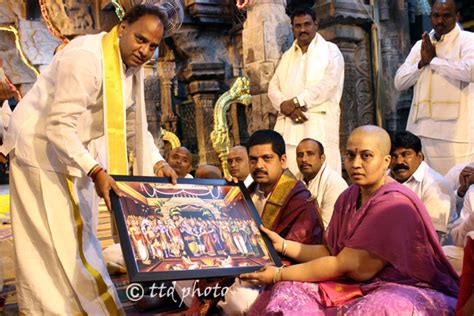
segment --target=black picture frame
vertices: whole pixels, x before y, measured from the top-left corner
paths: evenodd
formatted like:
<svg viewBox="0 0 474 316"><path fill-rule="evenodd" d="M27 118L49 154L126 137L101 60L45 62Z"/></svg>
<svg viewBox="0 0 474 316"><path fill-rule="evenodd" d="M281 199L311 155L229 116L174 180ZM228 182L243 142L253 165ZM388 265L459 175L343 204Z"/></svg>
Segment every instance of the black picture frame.
<svg viewBox="0 0 474 316"><path fill-rule="evenodd" d="M256 271L266 264L281 266L281 261L267 236L259 230L261 220L243 182L231 183L224 180L196 179L179 179L174 187L167 178L127 176L113 176L124 194L121 198L111 191L112 206L130 282L164 281L238 276L239 274Z"/></svg>

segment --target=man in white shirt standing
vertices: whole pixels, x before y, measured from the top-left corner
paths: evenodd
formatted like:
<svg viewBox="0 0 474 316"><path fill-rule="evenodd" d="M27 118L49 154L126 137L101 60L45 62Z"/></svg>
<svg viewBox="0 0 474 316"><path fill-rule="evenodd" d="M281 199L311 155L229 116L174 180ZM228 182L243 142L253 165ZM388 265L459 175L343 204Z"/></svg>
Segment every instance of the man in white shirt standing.
<svg viewBox="0 0 474 316"><path fill-rule="evenodd" d="M296 147L303 138L312 137L318 139L325 147L327 160L332 169L339 173L341 172L341 159L339 147L339 130L340 108L339 103L343 92L344 72L344 62L342 54L336 45L327 41L317 33L318 27L314 10L302 6L294 11L291 18L295 42L283 55L272 79L269 85L268 94L273 106L279 113L274 130L278 132L284 137L288 159L288 167L295 175L298 171L296 163Z"/></svg>
<svg viewBox="0 0 474 316"><path fill-rule="evenodd" d="M324 227L326 229L331 219L335 202L341 193L348 187L346 182L338 173L331 169L327 163L323 145L317 140L309 138L304 138L298 145L296 149L296 158L298 167L300 171L295 177L304 182L314 198L317 200L321 217L323 221Z"/></svg>
<svg viewBox="0 0 474 316"><path fill-rule="evenodd" d="M16 274L19 309L21 314L71 315L75 314L118 315L123 313L117 293L106 270L99 241L92 223L98 200L95 192L104 199L107 206L111 211L110 189L120 196L121 192L110 174L127 174L131 168L136 175L153 175L170 177L176 183L176 174L160 155L147 128L143 86L143 65L152 57L164 34L167 17L157 7L141 5L130 10L121 22L108 33L82 36L72 41L57 54L13 112L1 149L2 154L10 154L10 178L12 225L16 258ZM130 150L136 158L130 168L127 158Z"/></svg>
<svg viewBox="0 0 474 316"><path fill-rule="evenodd" d="M432 220L434 226L440 238L446 234L448 221L452 213L455 212L455 200L454 193L445 179L437 172L431 168L427 163L423 161L422 145L420 139L415 135L407 131L398 133L393 136L391 154L392 158L390 168L390 175L396 180L409 188L416 193L425 205Z"/></svg>
<svg viewBox="0 0 474 316"><path fill-rule="evenodd" d="M236 178L240 181L243 181L245 186L248 187L253 181L252 177L249 170L249 162L248 155L246 147L238 145L231 148L229 152L227 160L228 164L228 168L230 173L232 177Z"/></svg>
<svg viewBox="0 0 474 316"><path fill-rule="evenodd" d="M421 40L416 43L404 63L398 70L395 77L395 87L399 90L405 90L414 85L414 94L406 129L421 138L426 161L434 169L443 175L457 163L474 160L474 130L472 122L474 121L474 34L460 29L456 22L459 16L454 0L436 0L433 5L431 15L431 22L434 29L429 33L424 33Z"/></svg>

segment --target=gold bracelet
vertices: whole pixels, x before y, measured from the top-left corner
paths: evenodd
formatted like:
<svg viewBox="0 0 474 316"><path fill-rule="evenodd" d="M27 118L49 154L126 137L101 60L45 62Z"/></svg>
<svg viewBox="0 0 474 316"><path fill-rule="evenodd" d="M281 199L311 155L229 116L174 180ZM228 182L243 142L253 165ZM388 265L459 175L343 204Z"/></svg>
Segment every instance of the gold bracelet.
<svg viewBox="0 0 474 316"><path fill-rule="evenodd" d="M155 163L154 172L155 174L160 170L166 166L170 166L169 165L165 160L162 160L157 163L157 164L161 163L157 168Z"/></svg>
<svg viewBox="0 0 474 316"><path fill-rule="evenodd" d="M275 284L277 282L282 281L282 271L283 269L286 265L283 264L281 267L277 268L273 277L273 284Z"/></svg>

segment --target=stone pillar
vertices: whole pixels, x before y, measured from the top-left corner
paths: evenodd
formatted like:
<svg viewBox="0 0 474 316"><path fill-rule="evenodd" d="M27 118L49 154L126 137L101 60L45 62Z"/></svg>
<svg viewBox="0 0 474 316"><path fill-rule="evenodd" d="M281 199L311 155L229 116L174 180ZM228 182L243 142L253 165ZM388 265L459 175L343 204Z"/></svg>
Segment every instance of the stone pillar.
<svg viewBox="0 0 474 316"><path fill-rule="evenodd" d="M272 106L267 94L269 83L275 71L276 67L281 55L291 44L288 40L291 34L290 20L285 11L286 0L256 0L248 7L247 14L247 19L244 24L244 28L242 33L244 64L244 69L247 75L250 79L250 90L252 97L252 103L247 112L249 135L258 129L267 128L273 128L276 121L277 112Z"/></svg>
<svg viewBox="0 0 474 316"><path fill-rule="evenodd" d="M401 1L381 0L379 3L381 53L382 57L382 73L381 102L384 107L385 119L385 127L389 132L393 132L405 129L406 121L411 102L411 90L401 93L396 90L394 86L394 80L395 74L400 64L404 63L404 58L408 55L410 48L410 43L409 24L407 12L407 1Z"/></svg>
<svg viewBox="0 0 474 316"><path fill-rule="evenodd" d="M354 0L317 0L315 7L320 23L319 33L327 40L337 44L343 55L345 63L345 75L343 95L341 100L340 141L341 149L345 148L348 136L353 129L361 125L375 123L375 104L373 96L373 89L374 85L372 73L371 50L371 44L369 34L372 10L371 6L362 4Z"/></svg>
<svg viewBox="0 0 474 316"><path fill-rule="evenodd" d="M155 144L160 150L161 153L164 154L164 149L163 142L161 137L160 128L161 104L161 96L160 85L161 79L156 73L151 65L146 65L145 68L144 91L148 128L153 137Z"/></svg>
<svg viewBox="0 0 474 316"><path fill-rule="evenodd" d="M172 81L175 76L175 70L176 66L174 62L160 62L157 69L160 77L161 97L161 127L171 132L176 133L177 118L172 109L172 100L171 91Z"/></svg>
<svg viewBox="0 0 474 316"><path fill-rule="evenodd" d="M192 97L195 104L196 126L196 130L198 145L199 164L210 164L219 165L219 160L211 145L210 134L214 126L213 119L214 104L217 100L218 94L220 90L218 81L224 79L224 65L221 63L194 63L187 66L184 72L185 79L189 82L188 87L188 92Z"/></svg>

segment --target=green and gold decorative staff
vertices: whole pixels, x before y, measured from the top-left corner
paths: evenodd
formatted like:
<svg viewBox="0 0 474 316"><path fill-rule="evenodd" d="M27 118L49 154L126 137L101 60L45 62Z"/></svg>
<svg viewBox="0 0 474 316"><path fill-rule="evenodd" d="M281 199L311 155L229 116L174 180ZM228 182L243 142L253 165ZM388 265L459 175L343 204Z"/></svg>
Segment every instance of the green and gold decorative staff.
<svg viewBox="0 0 474 316"><path fill-rule="evenodd" d="M228 170L227 159L230 147L231 147L227 122L226 115L227 111L232 103L240 103L247 106L251 103L250 86L250 80L245 77L238 77L232 86L230 90L221 95L217 101L214 110L214 128L210 135L212 144L214 149L218 155L218 157L221 162L222 169L225 177L231 176L230 175Z"/></svg>

